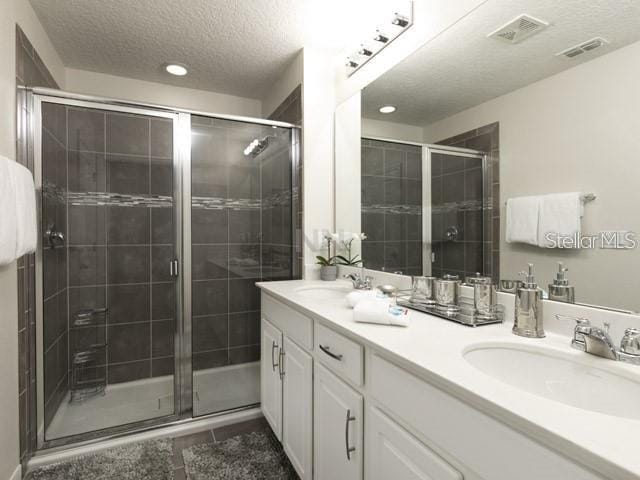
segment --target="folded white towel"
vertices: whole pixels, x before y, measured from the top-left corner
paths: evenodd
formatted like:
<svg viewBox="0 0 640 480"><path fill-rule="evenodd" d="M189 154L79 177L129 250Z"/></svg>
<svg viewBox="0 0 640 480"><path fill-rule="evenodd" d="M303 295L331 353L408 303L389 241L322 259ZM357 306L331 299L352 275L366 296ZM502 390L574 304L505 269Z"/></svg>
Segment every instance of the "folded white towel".
<svg viewBox="0 0 640 480"><path fill-rule="evenodd" d="M546 248L558 248L560 238L569 238L570 242L564 242L561 248L579 248L578 238L581 233L581 218L583 214L583 204L581 198L581 193L577 192L565 193L545 195L540 198L540 205L538 231L538 246Z"/></svg>
<svg viewBox="0 0 640 480"><path fill-rule="evenodd" d="M538 246L538 229L539 219L540 197L535 196L508 198L506 212L506 242L511 243L524 243Z"/></svg>
<svg viewBox="0 0 640 480"><path fill-rule="evenodd" d="M374 300L376 299L390 301L389 297L384 296L379 290L356 290L346 295L346 302L349 308L353 308L362 301L369 300Z"/></svg>
<svg viewBox="0 0 640 480"><path fill-rule="evenodd" d="M368 323L399 326L407 327L409 324L409 310L405 308L384 301L374 300L360 301L354 308L354 321L362 323Z"/></svg>
<svg viewBox="0 0 640 480"><path fill-rule="evenodd" d="M36 195L33 177L29 170L16 162L12 162L11 167L16 199L15 204L17 222L16 229L16 235L15 258L18 258L26 254L35 252L37 245L37 224Z"/></svg>
<svg viewBox="0 0 640 480"><path fill-rule="evenodd" d="M13 262L16 258L16 231L17 227L16 206L16 197L11 164L16 162L0 156L0 265L7 265Z"/></svg>

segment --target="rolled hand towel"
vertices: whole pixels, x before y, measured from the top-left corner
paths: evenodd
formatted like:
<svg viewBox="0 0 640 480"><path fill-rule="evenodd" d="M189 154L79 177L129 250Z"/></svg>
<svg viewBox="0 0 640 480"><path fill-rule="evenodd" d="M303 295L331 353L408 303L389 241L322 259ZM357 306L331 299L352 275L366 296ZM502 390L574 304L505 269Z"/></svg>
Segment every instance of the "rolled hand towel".
<svg viewBox="0 0 640 480"><path fill-rule="evenodd" d="M407 327L409 323L409 310L405 308L387 302L376 300L360 301L354 308L354 321L361 323L369 323L385 325L391 325Z"/></svg>
<svg viewBox="0 0 640 480"><path fill-rule="evenodd" d="M353 308L362 301L369 300L378 300L389 301L390 299L382 294L379 290L356 290L349 293L346 297L346 302L349 307Z"/></svg>

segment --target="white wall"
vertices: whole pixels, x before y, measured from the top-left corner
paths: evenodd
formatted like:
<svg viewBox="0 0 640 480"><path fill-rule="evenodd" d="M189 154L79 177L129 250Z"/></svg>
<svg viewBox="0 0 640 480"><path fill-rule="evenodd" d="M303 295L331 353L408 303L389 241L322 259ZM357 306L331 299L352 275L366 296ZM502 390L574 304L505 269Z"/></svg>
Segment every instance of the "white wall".
<svg viewBox="0 0 640 480"><path fill-rule="evenodd" d="M266 118L272 114L275 110L303 80L303 51L301 50L273 84L267 91L265 95L262 99L262 117Z"/></svg>
<svg viewBox="0 0 640 480"><path fill-rule="evenodd" d="M0 0L0 63L3 67L0 71L0 154L14 160L16 154L15 95L16 86L15 81L15 26L17 22L26 34L59 84L64 86L64 69L60 60L27 0ZM0 432L0 479L8 479L15 474L19 466L18 395L17 277L16 263L6 267L0 267Z"/></svg>
<svg viewBox="0 0 640 480"><path fill-rule="evenodd" d="M423 143L424 127L398 123L378 120L376 119L362 118L362 136L367 137L379 137L401 141Z"/></svg>
<svg viewBox="0 0 640 480"><path fill-rule="evenodd" d="M500 151L501 215L504 220L504 200L521 195L576 191L596 193L598 200L586 205L583 226L584 233L595 233L602 230L629 230L640 233L640 216L637 211L640 204L640 190L637 186L640 172L640 47L638 42L425 127L425 141L434 142L496 121L500 122ZM640 252L621 250L547 250L504 242L504 221L501 230L501 277L512 278L529 262L536 264L538 278L544 289L555 275L556 261L563 260L570 269L569 276L575 286L578 300L590 303L640 310L640 303L637 299L637 273L640 269Z"/></svg>
<svg viewBox="0 0 640 480"><path fill-rule="evenodd" d="M73 92L133 101L185 108L204 112L255 117L261 117L262 107L260 100L252 99L206 91L179 87L134 79L69 68L66 71L66 90Z"/></svg>
<svg viewBox="0 0 640 480"><path fill-rule="evenodd" d="M334 168L333 156L335 91L333 66L335 59L331 53L317 48L305 48L303 54L303 136L302 140L303 150L303 210L304 244L303 249L305 273L305 278L312 278L317 270L314 266L315 256L323 253L320 233L325 229L334 230Z"/></svg>

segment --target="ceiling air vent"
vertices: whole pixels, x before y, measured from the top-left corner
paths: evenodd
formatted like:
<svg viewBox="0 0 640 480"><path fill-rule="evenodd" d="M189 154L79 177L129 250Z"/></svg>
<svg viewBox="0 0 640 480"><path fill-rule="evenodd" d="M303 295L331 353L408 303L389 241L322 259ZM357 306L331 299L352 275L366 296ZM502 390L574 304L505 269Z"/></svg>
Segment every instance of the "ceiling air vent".
<svg viewBox="0 0 640 480"><path fill-rule="evenodd" d="M494 38L513 44L517 43L541 31L547 27L549 23L535 18L525 14L522 14L506 24L486 36L489 38Z"/></svg>
<svg viewBox="0 0 640 480"><path fill-rule="evenodd" d="M564 56L570 58L575 57L584 53L598 48L608 44L608 41L600 37L596 37L580 44L569 48L562 51L556 54L556 56Z"/></svg>

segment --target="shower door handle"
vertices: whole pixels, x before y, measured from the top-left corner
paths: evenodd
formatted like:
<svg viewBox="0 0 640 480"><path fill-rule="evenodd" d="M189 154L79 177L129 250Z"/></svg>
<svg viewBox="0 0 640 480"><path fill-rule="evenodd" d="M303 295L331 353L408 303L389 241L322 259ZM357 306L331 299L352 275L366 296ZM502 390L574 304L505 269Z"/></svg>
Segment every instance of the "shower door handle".
<svg viewBox="0 0 640 480"><path fill-rule="evenodd" d="M173 277L178 277L179 273L179 265L178 260L171 260L170 263L170 276Z"/></svg>

